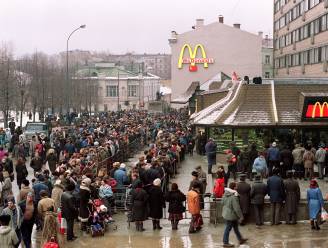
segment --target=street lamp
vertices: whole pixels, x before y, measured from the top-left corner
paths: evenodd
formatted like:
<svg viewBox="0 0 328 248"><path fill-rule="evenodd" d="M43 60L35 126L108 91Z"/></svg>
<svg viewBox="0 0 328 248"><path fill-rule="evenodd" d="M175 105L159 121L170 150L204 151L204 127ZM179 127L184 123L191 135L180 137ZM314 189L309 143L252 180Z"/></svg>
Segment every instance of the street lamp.
<svg viewBox="0 0 328 248"><path fill-rule="evenodd" d="M67 41L66 57L66 72L67 88L68 86L67 93L68 93L67 100L67 118L69 117L70 107L70 103L69 99L70 95L69 71L69 58L68 60L69 52L69 41L72 35L77 31L81 29L87 28L86 27L86 25L82 25L72 31L68 37Z"/></svg>

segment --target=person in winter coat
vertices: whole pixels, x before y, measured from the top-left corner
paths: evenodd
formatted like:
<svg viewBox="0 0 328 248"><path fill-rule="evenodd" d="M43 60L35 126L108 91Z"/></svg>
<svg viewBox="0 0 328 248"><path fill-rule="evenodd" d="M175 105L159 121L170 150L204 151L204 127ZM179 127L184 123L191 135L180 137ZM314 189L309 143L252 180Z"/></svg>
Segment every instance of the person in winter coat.
<svg viewBox="0 0 328 248"><path fill-rule="evenodd" d="M6 201L7 203L7 207L4 209L3 209L1 214L4 215L9 215L10 217L10 222L9 224L14 231L15 231L18 238L20 244L21 236L21 230L20 230L23 219L23 217L21 209L17 204L16 206L15 200L13 196L9 196ZM19 245L15 246L18 247L18 246Z"/></svg>
<svg viewBox="0 0 328 248"><path fill-rule="evenodd" d="M143 222L147 217L147 205L149 196L148 196L147 192L143 189L143 185L141 181L137 181L135 184L135 188L131 190L131 202L132 218L135 222L136 228L137 231L141 232L145 230L143 227Z"/></svg>
<svg viewBox="0 0 328 248"><path fill-rule="evenodd" d="M28 193L32 193L34 196L34 192L33 189L31 189L29 185L30 185L30 182L26 179L22 181L22 185L18 195L17 197L17 201L18 203L22 201L26 200Z"/></svg>
<svg viewBox="0 0 328 248"><path fill-rule="evenodd" d="M296 144L295 147L296 148L292 151L293 159L293 168L295 171L295 176L300 179L302 179L304 176L304 172L303 157L305 150L300 144Z"/></svg>
<svg viewBox="0 0 328 248"><path fill-rule="evenodd" d="M284 186L286 193L285 192L286 197L285 202L286 220L286 224L296 224L296 216L299 202L300 198L300 189L298 181L294 180L293 177L293 172L288 170L287 174L287 178L284 182Z"/></svg>
<svg viewBox="0 0 328 248"><path fill-rule="evenodd" d="M212 174L212 166L216 164L216 154L217 146L214 142L213 139L210 138L206 144L205 147L205 151L207 156L208 168L208 174Z"/></svg>
<svg viewBox="0 0 328 248"><path fill-rule="evenodd" d="M258 153L257 149L256 144L252 144L251 147L250 151L249 152L249 156L250 164L249 168L247 172L248 177L252 182L253 176L252 171L254 162L256 158L257 158L259 153Z"/></svg>
<svg viewBox="0 0 328 248"><path fill-rule="evenodd" d="M25 163L24 159L20 157L17 161L15 171L16 169L17 180L17 184L19 188L20 189L21 189L21 185L23 181L24 180L25 180L28 175L28 172Z"/></svg>
<svg viewBox="0 0 328 248"><path fill-rule="evenodd" d="M244 225L245 225L250 211L250 194L251 188L250 184L247 183L246 180L247 175L245 174L241 174L240 177L240 181L241 182L237 183L237 191L239 195L240 206L242 211L243 217L243 219L241 223L239 224Z"/></svg>
<svg viewBox="0 0 328 248"><path fill-rule="evenodd" d="M57 156L54 149L50 148L52 149L49 149L46 155L46 161L48 162L49 168L52 174L53 173L54 173L56 169L56 165L58 160L57 157Z"/></svg>
<svg viewBox="0 0 328 248"><path fill-rule="evenodd" d="M207 174L203 171L201 166L200 165L195 168L195 169L198 174L198 178L203 185L203 190L204 194L206 192L207 182Z"/></svg>
<svg viewBox="0 0 328 248"><path fill-rule="evenodd" d="M191 190L194 183L196 182L200 183L200 189L199 193L200 201L200 205L201 209L204 209L204 196L205 190L204 192L203 184L199 179L199 175L197 171L194 171L191 173L192 177L192 181L191 181L189 186L189 190Z"/></svg>
<svg viewBox="0 0 328 248"><path fill-rule="evenodd" d="M19 246L19 242L20 243L15 231L10 225L11 218L10 215L0 215L0 247L7 248L14 248Z"/></svg>
<svg viewBox="0 0 328 248"><path fill-rule="evenodd" d="M40 195L41 199L38 203L37 207L38 211L38 215L42 222L43 220L44 222L45 215L49 208L51 208L55 209L55 203L53 199L49 198L49 195L47 191L43 190L41 190Z"/></svg>
<svg viewBox="0 0 328 248"><path fill-rule="evenodd" d="M50 192L48 187L45 183L45 178L44 176L40 174L38 177L38 181L35 183L34 184L32 188L33 188L34 194L34 201L35 201L37 205L38 203L41 199L40 192L43 190L49 193L48 194L49 196L51 192Z"/></svg>
<svg viewBox="0 0 328 248"><path fill-rule="evenodd" d="M315 160L316 162L318 167L319 179L323 179L323 178L326 173L324 173L326 158L326 151L323 144L322 143L317 151L316 150L315 156Z"/></svg>
<svg viewBox="0 0 328 248"><path fill-rule="evenodd" d="M110 183L108 179L105 179L101 181L101 185L99 189L99 196L100 198L103 202L106 207L107 207L109 216L111 216L111 207L114 200L113 195L113 191L110 185L108 184Z"/></svg>
<svg viewBox="0 0 328 248"><path fill-rule="evenodd" d="M46 211L45 215L44 222L42 230L41 243L41 247L42 247L48 242L54 239L54 241L58 244L59 242L58 225L56 212L55 214L53 207L51 207Z"/></svg>
<svg viewBox="0 0 328 248"><path fill-rule="evenodd" d="M267 151L268 170L269 176L273 175L272 174L273 168L279 168L280 166L280 152L277 146L276 142L273 142L271 146Z"/></svg>
<svg viewBox="0 0 328 248"><path fill-rule="evenodd" d="M259 153L258 157L254 160L253 166L253 170L255 171L263 177L261 178L265 178L267 175L268 170L266 161L263 153Z"/></svg>
<svg viewBox="0 0 328 248"><path fill-rule="evenodd" d="M171 187L171 191L167 192L165 196L165 200L170 203L169 204L168 213L169 211L169 219L171 222L172 230L177 230L179 221L183 219L183 213L184 213L186 209L184 205L184 203L186 200L186 196L178 189L178 185L176 183L172 183Z"/></svg>
<svg viewBox="0 0 328 248"><path fill-rule="evenodd" d="M82 231L86 231L87 223L89 215L89 204L93 203L92 202L90 198L91 198L91 192L90 187L91 183L91 179L86 177L82 181L80 187L79 198L80 196L79 215L79 219L81 222L81 229Z"/></svg>
<svg viewBox="0 0 328 248"><path fill-rule="evenodd" d="M322 193L316 180L311 180L309 189L307 189L307 198L309 214L311 224L311 228L316 230L320 230L319 224L320 225L321 223L321 210L324 205L324 201L323 198Z"/></svg>
<svg viewBox="0 0 328 248"><path fill-rule="evenodd" d="M149 215L152 219L153 225L153 230L159 229L158 230L163 229L160 225L160 220L163 216L163 208L165 208L165 202L164 195L161 188L161 180L158 178L154 180L153 185L149 188L148 192L149 196L149 207L150 211Z"/></svg>
<svg viewBox="0 0 328 248"><path fill-rule="evenodd" d="M250 194L251 202L254 208L255 219L256 221L256 226L259 227L263 225L264 223L264 199L267 193L267 185L263 183L262 179L260 175L255 175L255 180L252 186Z"/></svg>
<svg viewBox="0 0 328 248"><path fill-rule="evenodd" d="M61 197L64 191L64 186L62 184L60 179L57 179L55 182L54 186L52 190L51 197L52 198L54 202L54 207L56 213L60 207L61 201Z"/></svg>
<svg viewBox="0 0 328 248"><path fill-rule="evenodd" d="M194 233L201 230L203 223L202 215L200 213L201 208L200 197L200 190L202 186L200 182L196 181L194 181L191 188L187 194L187 200L188 210L189 212L192 216L191 223L190 221L189 233Z"/></svg>
<svg viewBox="0 0 328 248"><path fill-rule="evenodd" d="M303 160L305 172L304 177L305 181L308 177L309 174L309 179L312 179L313 177L313 172L315 157L312 151L311 150L311 146L308 145L306 148L306 150L303 156Z"/></svg>
<svg viewBox="0 0 328 248"><path fill-rule="evenodd" d="M290 170L292 170L293 162L293 158L294 160L291 150L290 151L289 146L285 146L283 150L280 153L280 159L281 163L280 170L282 177L282 178L286 178L286 172Z"/></svg>
<svg viewBox="0 0 328 248"><path fill-rule="evenodd" d="M267 192L270 197L271 207L271 225L277 225L281 224L280 219L280 212L283 202L285 199L285 190L283 181L279 175L279 170L278 168L274 168L272 173L274 174L268 179L267 184Z"/></svg>
<svg viewBox="0 0 328 248"><path fill-rule="evenodd" d="M21 225L21 229L22 239L24 242L26 248L30 248L31 246L31 238L33 227L33 226L36 222L37 214L37 208L33 200L33 193L29 192L24 200L19 203L19 207L21 208L23 216L23 220Z"/></svg>
<svg viewBox="0 0 328 248"><path fill-rule="evenodd" d="M62 194L61 199L61 207L62 217L66 219L67 225L67 241L73 241L77 238L74 234L74 221L78 214L77 210L75 206L75 200L73 194L72 194L75 188L75 186L73 183L69 183L66 187L66 191Z"/></svg>
<svg viewBox="0 0 328 248"><path fill-rule="evenodd" d="M2 188L1 197L2 200L4 203L9 196L13 196L12 185L9 174L7 171L4 171L3 174L4 181L2 185Z"/></svg>
<svg viewBox="0 0 328 248"><path fill-rule="evenodd" d="M215 181L214 187L213 190L213 194L215 198L222 198L224 193L225 183L224 173L222 171L218 171L217 173L217 177L218 177Z"/></svg>
<svg viewBox="0 0 328 248"><path fill-rule="evenodd" d="M34 172L34 175L36 175L36 174L41 172L43 164L42 158L40 156L38 152L35 152L35 156L32 159L30 163L30 167L33 168Z"/></svg>
<svg viewBox="0 0 328 248"><path fill-rule="evenodd" d="M239 162L239 168L240 166L239 171L242 173L247 173L249 171L250 163L250 158L249 156L250 154L248 150L248 146L244 147L242 152L240 153Z"/></svg>
<svg viewBox="0 0 328 248"><path fill-rule="evenodd" d="M121 188L128 183L128 179L126 171L126 165L122 163L123 164L121 164L119 169L115 171L114 175L114 179L116 180L118 185L116 186L119 188Z"/></svg>
<svg viewBox="0 0 328 248"><path fill-rule="evenodd" d="M234 245L230 244L229 241L229 236L231 229L234 229L234 231L240 244L244 244L248 240L244 238L243 238L239 230L238 225L238 221L243 219L243 215L240 206L239 201L238 194L236 190L237 189L237 185L234 181L229 184L229 188L226 188L225 191L224 195L222 199L223 208L222 209L222 217L224 218L226 225L225 223L225 228L223 238L223 247L234 247Z"/></svg>

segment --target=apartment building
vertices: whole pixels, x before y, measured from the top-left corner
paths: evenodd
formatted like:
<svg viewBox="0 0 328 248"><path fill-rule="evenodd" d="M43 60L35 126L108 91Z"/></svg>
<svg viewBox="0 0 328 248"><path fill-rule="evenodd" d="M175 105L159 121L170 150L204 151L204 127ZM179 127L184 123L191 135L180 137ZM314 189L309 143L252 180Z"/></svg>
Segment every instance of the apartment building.
<svg viewBox="0 0 328 248"><path fill-rule="evenodd" d="M303 77L307 78L314 77L328 77L327 69L328 53L328 0L274 0L274 77Z"/></svg>

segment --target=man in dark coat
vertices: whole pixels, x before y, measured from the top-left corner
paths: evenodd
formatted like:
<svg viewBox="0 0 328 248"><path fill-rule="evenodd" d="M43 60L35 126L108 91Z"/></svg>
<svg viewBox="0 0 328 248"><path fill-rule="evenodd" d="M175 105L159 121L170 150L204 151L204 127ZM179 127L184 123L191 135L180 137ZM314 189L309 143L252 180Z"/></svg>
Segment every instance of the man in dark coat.
<svg viewBox="0 0 328 248"><path fill-rule="evenodd" d="M241 225L245 225L247 220L246 220L248 216L250 208L250 198L251 186L246 181L246 174L241 174L240 177L240 181L237 185L237 191L239 195L240 205L242 212L244 217L241 223Z"/></svg>
<svg viewBox="0 0 328 248"><path fill-rule="evenodd" d="M254 208L254 212L256 221L256 226L258 227L264 224L264 199L267 193L267 187L262 181L262 179L260 175L256 175L255 178L254 184L252 186L250 194L251 202Z"/></svg>
<svg viewBox="0 0 328 248"><path fill-rule="evenodd" d="M293 157L292 152L289 148L288 146L284 146L286 147L280 152L280 156L281 162L282 164L280 168L281 168L281 174L284 179L286 176L286 171L288 171L292 169L293 163Z"/></svg>
<svg viewBox="0 0 328 248"><path fill-rule="evenodd" d="M62 194L61 199L61 205L62 217L66 219L67 223L67 241L72 241L76 239L77 238L74 234L74 220L77 216L77 210L75 207L75 200L73 195L72 194L75 188L75 186L73 183L69 183L66 188L66 191Z"/></svg>
<svg viewBox="0 0 328 248"><path fill-rule="evenodd" d="M135 188L131 191L131 203L132 217L135 222L136 228L137 231L141 232L145 230L143 227L143 221L146 219L147 205L148 200L149 196L145 190L144 191L142 181L138 180L135 184Z"/></svg>
<svg viewBox="0 0 328 248"><path fill-rule="evenodd" d="M270 195L271 209L271 224L273 225L277 225L281 224L280 219L280 210L285 199L285 192L284 185L283 181L279 175L279 170L278 168L274 168L272 174L273 172L273 176L270 177L267 182L267 190L269 197Z"/></svg>
<svg viewBox="0 0 328 248"><path fill-rule="evenodd" d="M285 192L286 197L285 202L286 220L286 224L296 224L296 216L299 202L300 198L300 189L298 181L294 180L293 177L293 172L288 170L287 174L287 178L284 182Z"/></svg>
<svg viewBox="0 0 328 248"><path fill-rule="evenodd" d="M9 123L9 126L8 124L11 134L12 135L13 135L15 130L16 125L13 117Z"/></svg>
<svg viewBox="0 0 328 248"><path fill-rule="evenodd" d="M40 156L38 152L36 152L34 157L32 159L30 163L30 167L33 168L34 172L34 174L35 176L37 172L41 172L43 164L42 158Z"/></svg>
<svg viewBox="0 0 328 248"><path fill-rule="evenodd" d="M216 164L216 154L217 146L214 142L213 139L210 138L206 145L205 146L205 151L207 156L208 166L208 174L212 174L212 166Z"/></svg>

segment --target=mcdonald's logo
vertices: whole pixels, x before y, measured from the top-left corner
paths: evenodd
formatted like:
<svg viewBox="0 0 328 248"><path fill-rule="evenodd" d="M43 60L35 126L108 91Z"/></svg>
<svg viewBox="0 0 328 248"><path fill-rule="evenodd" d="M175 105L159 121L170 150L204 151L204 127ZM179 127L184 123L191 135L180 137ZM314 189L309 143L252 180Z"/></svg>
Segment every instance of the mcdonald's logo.
<svg viewBox="0 0 328 248"><path fill-rule="evenodd" d="M320 103L322 102L317 102L313 105L314 104L310 104L307 106L306 117L309 118L328 118L328 103L326 102Z"/></svg>
<svg viewBox="0 0 328 248"><path fill-rule="evenodd" d="M203 64L204 68L208 68L208 64L214 63L214 59L212 58L207 58L207 56L204 48L202 44L197 44L193 51L189 44L185 44L182 48L180 52L178 63L178 68L181 69L183 68L183 64L190 64L189 67L189 71L193 72L197 71L198 68L196 64ZM189 58L184 58L185 51L187 48L189 54ZM198 50L200 50L200 51L202 58L196 58Z"/></svg>

